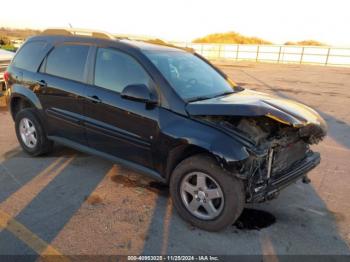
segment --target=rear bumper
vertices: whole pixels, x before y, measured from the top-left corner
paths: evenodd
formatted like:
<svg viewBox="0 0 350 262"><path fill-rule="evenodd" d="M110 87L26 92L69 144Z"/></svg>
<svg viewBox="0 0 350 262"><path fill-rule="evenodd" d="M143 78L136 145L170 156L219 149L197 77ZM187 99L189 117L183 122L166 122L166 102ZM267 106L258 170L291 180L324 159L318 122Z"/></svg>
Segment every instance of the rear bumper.
<svg viewBox="0 0 350 262"><path fill-rule="evenodd" d="M279 174L272 176L265 187L261 189L253 195L249 202L260 202L274 198L279 192L281 190L300 179L301 179L310 171L317 166L320 162L320 154L317 152L310 152L303 160L297 163L287 170Z"/></svg>

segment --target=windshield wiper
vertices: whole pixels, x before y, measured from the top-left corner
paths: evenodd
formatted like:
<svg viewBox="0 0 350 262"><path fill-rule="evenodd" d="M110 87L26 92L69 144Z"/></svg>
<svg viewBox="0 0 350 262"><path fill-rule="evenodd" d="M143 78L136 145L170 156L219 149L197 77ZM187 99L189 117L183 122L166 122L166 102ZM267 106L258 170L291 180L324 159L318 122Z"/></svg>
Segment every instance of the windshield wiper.
<svg viewBox="0 0 350 262"><path fill-rule="evenodd" d="M188 102L192 102L197 101L210 99L218 97L224 96L235 93L234 91L229 91L227 92L221 93L216 95L208 96L200 96L192 98L187 100Z"/></svg>
<svg viewBox="0 0 350 262"><path fill-rule="evenodd" d="M227 91L229 92L225 92L214 96L212 98L224 96L235 93L234 91Z"/></svg>
<svg viewBox="0 0 350 262"><path fill-rule="evenodd" d="M192 102L197 101L209 99L214 97L212 96L197 96L199 97L195 97L187 100L187 102Z"/></svg>

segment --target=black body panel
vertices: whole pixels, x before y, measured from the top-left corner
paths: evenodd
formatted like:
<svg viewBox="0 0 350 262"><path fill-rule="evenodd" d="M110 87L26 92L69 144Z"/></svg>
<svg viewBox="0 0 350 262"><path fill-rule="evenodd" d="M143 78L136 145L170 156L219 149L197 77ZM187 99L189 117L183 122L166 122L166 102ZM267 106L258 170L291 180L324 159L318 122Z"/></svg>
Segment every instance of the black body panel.
<svg viewBox="0 0 350 262"><path fill-rule="evenodd" d="M275 117L288 124L296 126L302 126L310 123L320 125L326 133L326 123L316 111L300 103L294 101L263 93L245 89L245 90L225 96L199 101L189 103L186 107L187 112L191 115L196 116L194 115L243 116L247 116L251 117L258 116L270 116Z"/></svg>
<svg viewBox="0 0 350 262"><path fill-rule="evenodd" d="M88 97L85 101L84 105L86 118L84 120L88 142L91 147L97 150L103 151L114 156L138 163L149 168L153 168L152 153L152 149L153 143L156 139L158 131L158 106L148 110L144 103L128 100L121 98L119 94L109 90L93 86L87 87ZM94 97L99 99L99 101L89 99L89 97Z"/></svg>
<svg viewBox="0 0 350 262"><path fill-rule="evenodd" d="M37 76L39 81L45 82L45 86L40 86L35 90L38 97L44 110L44 112L47 117L47 132L49 135L65 137L83 144L87 144L83 122L84 113L83 112L83 98L86 94L86 86L85 84L40 73Z"/></svg>

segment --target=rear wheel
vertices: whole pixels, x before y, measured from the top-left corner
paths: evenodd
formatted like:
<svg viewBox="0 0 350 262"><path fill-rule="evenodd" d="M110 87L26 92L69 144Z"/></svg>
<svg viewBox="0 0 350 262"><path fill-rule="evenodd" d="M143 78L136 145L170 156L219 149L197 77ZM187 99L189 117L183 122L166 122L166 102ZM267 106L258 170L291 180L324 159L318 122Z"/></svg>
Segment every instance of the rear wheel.
<svg viewBox="0 0 350 262"><path fill-rule="evenodd" d="M208 231L218 231L234 223L241 213L244 207L245 201L245 195L242 181L230 173L219 166L215 159L205 154L193 156L183 161L177 166L172 175L170 183L170 189L174 204L180 216L189 222L193 225Z"/></svg>
<svg viewBox="0 0 350 262"><path fill-rule="evenodd" d="M17 138L22 147L27 153L31 155L36 156L47 153L52 150L53 142L47 139L44 129L37 116L34 109L28 108L22 110L16 114L15 121L15 125Z"/></svg>

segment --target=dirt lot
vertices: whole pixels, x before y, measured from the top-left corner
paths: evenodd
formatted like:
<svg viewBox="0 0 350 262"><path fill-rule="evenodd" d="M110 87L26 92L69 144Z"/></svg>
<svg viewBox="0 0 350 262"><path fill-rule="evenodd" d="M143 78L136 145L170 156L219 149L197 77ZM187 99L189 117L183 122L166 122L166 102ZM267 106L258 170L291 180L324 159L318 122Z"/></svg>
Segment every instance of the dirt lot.
<svg viewBox="0 0 350 262"><path fill-rule="evenodd" d="M123 167L93 156L86 155L58 145L52 154L44 157L32 158L22 152L16 140L12 120L8 112L2 109L0 115L0 254L62 254L66 255L87 254L262 254L280 255L287 254L350 254L350 161L350 95L348 89L350 85L350 69L312 66L261 64L240 62L230 65L219 64L222 69L243 87L273 93L300 101L318 110L329 124L329 136L316 149L322 153L321 165L310 173L311 182L308 186L299 182L282 192L278 199L268 203L249 207L237 224L220 233L209 233L194 228L181 220L173 208L166 188Z"/></svg>

